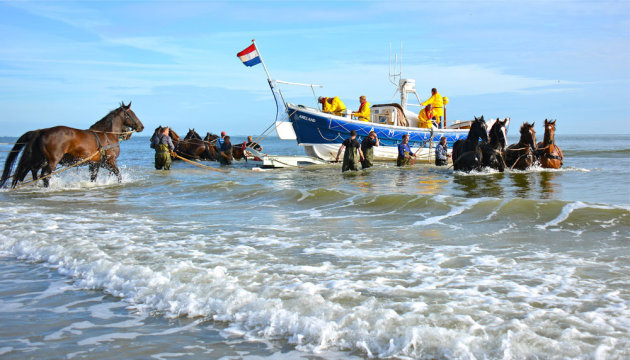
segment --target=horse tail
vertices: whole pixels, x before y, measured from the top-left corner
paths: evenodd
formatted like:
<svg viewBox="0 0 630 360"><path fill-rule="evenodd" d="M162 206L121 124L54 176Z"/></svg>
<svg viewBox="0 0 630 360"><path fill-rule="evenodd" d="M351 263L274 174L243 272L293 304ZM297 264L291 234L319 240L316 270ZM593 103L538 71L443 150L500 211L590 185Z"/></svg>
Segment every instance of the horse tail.
<svg viewBox="0 0 630 360"><path fill-rule="evenodd" d="M31 143L31 141L39 135L39 130L35 130L33 131L29 131L25 133L17 140L12 149L6 159L2 175L0 179L0 188L4 185L11 175L15 161L22 150L26 145ZM18 171L16 169L16 174Z"/></svg>
<svg viewBox="0 0 630 360"><path fill-rule="evenodd" d="M13 176L12 188L15 188L18 183L24 180L29 171L33 171L33 178L35 181L37 171L41 168L43 164L41 152L39 157L35 157L34 154L35 147L40 144L40 133L38 131L25 146Z"/></svg>

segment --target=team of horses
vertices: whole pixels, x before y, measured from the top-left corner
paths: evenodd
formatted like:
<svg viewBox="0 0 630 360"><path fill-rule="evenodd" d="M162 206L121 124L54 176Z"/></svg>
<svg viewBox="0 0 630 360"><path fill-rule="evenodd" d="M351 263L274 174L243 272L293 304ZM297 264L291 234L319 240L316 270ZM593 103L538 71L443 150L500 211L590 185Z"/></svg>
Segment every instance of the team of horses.
<svg viewBox="0 0 630 360"><path fill-rule="evenodd" d="M169 126L169 134L174 146L175 159L178 159L179 157L191 160L200 160L219 161L219 156L218 135L208 132L203 139L194 129L190 129L183 139ZM247 159L245 152L246 144L242 144L232 145L232 158L235 160ZM160 124L155 130L153 136L155 136L161 132L163 128Z"/></svg>
<svg viewBox="0 0 630 360"><path fill-rule="evenodd" d="M475 117L471 125L467 138L458 140L453 145L452 157L454 170L469 172L473 170L480 171L485 167L495 169L502 172L506 169L512 169L525 170L539 164L543 168L559 169L563 164L564 156L561 149L554 142L556 121L545 119L545 130L543 142L536 143L536 134L533 123L524 122L520 128L520 138L517 143L507 146L507 130L510 119L496 120L489 131L483 116L479 118Z"/></svg>
<svg viewBox="0 0 630 360"><path fill-rule="evenodd" d="M45 186L49 186L49 179L58 165L73 166L88 162L91 181L95 181L101 166L115 174L120 182L121 176L116 161L120 153L119 141L129 139L132 133L144 131L143 125L131 108L131 101L128 105L122 104L86 130L62 126L58 126L26 132L17 140L6 159L0 182L0 188L12 177L11 187L15 188L31 172L33 181L42 180ZM525 122L520 128L520 138L518 142L506 147L509 118L495 121L489 131L483 115L472 122L467 138L456 141L453 146L452 156L454 169L460 171L480 170L486 167L499 170L514 169L524 170L538 164L544 168L559 169L563 164L564 155L554 141L556 121L545 120L544 141L537 143L533 124ZM171 129L169 135L174 143L176 158L217 161L219 158L218 135L208 132L203 139L194 129L190 129L183 139ZM236 160L247 159L245 143L232 145L232 157ZM160 126L155 129L154 136L164 129Z"/></svg>

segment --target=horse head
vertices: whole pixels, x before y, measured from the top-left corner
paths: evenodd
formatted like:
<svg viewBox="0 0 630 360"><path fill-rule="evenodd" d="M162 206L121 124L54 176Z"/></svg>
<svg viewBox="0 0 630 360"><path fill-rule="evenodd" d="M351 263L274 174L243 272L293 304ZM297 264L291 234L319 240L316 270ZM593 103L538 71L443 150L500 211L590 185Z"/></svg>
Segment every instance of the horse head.
<svg viewBox="0 0 630 360"><path fill-rule="evenodd" d="M198 133L196 132L194 128L190 129L189 127L189 130L187 134L184 139L185 140L197 139L200 140L202 139Z"/></svg>
<svg viewBox="0 0 630 360"><path fill-rule="evenodd" d="M247 162L247 159L245 153L246 146L246 142L241 143L243 144L233 145L232 148L232 155L235 160L240 160L244 157Z"/></svg>
<svg viewBox="0 0 630 360"><path fill-rule="evenodd" d="M520 129L520 139L519 143L525 145L529 145L533 151L537 150L536 149L536 139L534 127L535 122L531 124L524 122Z"/></svg>
<svg viewBox="0 0 630 360"><path fill-rule="evenodd" d="M510 118L506 118L502 121L497 119L490 130L490 143L494 143L498 142L503 149L507 143L507 128L509 124Z"/></svg>
<svg viewBox="0 0 630 360"><path fill-rule="evenodd" d="M179 144L180 140L180 136L171 128L169 126L169 137L170 137L172 141L174 146L177 148Z"/></svg>
<svg viewBox="0 0 630 360"><path fill-rule="evenodd" d="M160 124L154 131L153 135L151 136L154 137L161 133L161 132L163 128Z"/></svg>
<svg viewBox="0 0 630 360"><path fill-rule="evenodd" d="M219 138L219 136L215 134L208 132L207 133L203 140L207 142L212 142Z"/></svg>
<svg viewBox="0 0 630 360"><path fill-rule="evenodd" d="M487 126L483 114L480 118L474 117L474 121L472 122L468 137L476 141L480 137L484 142L488 142L488 135Z"/></svg>
<svg viewBox="0 0 630 360"><path fill-rule="evenodd" d="M554 143L555 131L556 127L555 126L556 120L553 120L553 121L545 119L544 126L545 130L544 135L544 144L552 144Z"/></svg>
<svg viewBox="0 0 630 360"><path fill-rule="evenodd" d="M142 132L144 128L142 123L130 107L131 107L131 100L127 106L122 101L120 108L122 110L123 118L123 125L125 128L129 128L137 132ZM130 133L129 136L130 138Z"/></svg>

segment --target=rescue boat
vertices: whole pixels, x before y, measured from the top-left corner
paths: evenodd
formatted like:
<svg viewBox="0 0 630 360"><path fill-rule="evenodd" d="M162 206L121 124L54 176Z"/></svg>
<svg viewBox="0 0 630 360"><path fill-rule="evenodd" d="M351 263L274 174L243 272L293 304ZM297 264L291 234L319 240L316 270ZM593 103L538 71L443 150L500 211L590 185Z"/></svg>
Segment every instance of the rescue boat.
<svg viewBox="0 0 630 360"><path fill-rule="evenodd" d="M402 136L407 133L410 137L409 144L416 157L416 161L430 162L434 161L435 146L439 143L441 137L446 137L449 150L457 139L466 138L471 121L455 121L445 128L439 128L435 125L431 128L418 128L418 114L407 108L409 94L414 94L419 104L421 103L415 88L415 79L399 79L398 90L401 95L401 103L381 104L376 104L371 107L370 121L362 121L352 118L350 110L340 116L323 112L318 108L297 104L283 102L287 116L285 121L276 121L276 131L281 139L290 140L296 140L299 145L303 147L307 155L326 161L334 161L341 143L350 136L350 131L355 130L359 141L368 136L370 131L375 131L379 139L380 146L374 148L374 161L389 161L396 160L398 153L398 146L402 141ZM490 120L487 127L492 126L494 120Z"/></svg>

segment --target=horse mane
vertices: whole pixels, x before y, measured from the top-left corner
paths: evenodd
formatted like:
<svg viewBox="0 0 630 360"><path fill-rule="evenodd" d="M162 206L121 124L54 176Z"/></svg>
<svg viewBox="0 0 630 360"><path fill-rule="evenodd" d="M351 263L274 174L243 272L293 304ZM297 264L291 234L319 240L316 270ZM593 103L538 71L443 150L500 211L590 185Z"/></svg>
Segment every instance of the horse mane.
<svg viewBox="0 0 630 360"><path fill-rule="evenodd" d="M528 130L533 129L534 125L534 123L530 124L527 122L525 122L521 125L520 130L520 136L519 143L523 144L526 143L530 143L526 140L531 137L530 131Z"/></svg>
<svg viewBox="0 0 630 360"><path fill-rule="evenodd" d="M186 140L195 139L202 140L201 136L196 132L194 128L189 130L187 134L184 139Z"/></svg>
<svg viewBox="0 0 630 360"><path fill-rule="evenodd" d="M555 120L551 121L552 120L545 119L545 129L543 141L543 144L553 144L554 142L554 136L552 136L552 131L554 132L555 132ZM550 125L553 129L551 131L547 131L547 126Z"/></svg>
<svg viewBox="0 0 630 360"><path fill-rule="evenodd" d="M111 129L112 124L112 120L122 108L122 106L112 110L100 120L93 124L89 129L90 130L110 131Z"/></svg>
<svg viewBox="0 0 630 360"><path fill-rule="evenodd" d="M207 132L206 137L203 139L213 140L219 138L219 136L213 133Z"/></svg>
<svg viewBox="0 0 630 360"><path fill-rule="evenodd" d="M501 142L503 148L506 144L506 140L508 139L503 138L502 140L499 136L503 134L501 130L505 123L500 121L498 118L494 123L489 132L489 134L490 140L489 138L490 143L494 143L496 141Z"/></svg>

